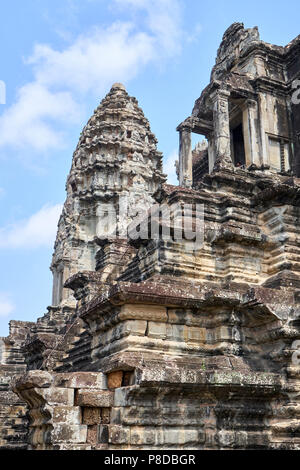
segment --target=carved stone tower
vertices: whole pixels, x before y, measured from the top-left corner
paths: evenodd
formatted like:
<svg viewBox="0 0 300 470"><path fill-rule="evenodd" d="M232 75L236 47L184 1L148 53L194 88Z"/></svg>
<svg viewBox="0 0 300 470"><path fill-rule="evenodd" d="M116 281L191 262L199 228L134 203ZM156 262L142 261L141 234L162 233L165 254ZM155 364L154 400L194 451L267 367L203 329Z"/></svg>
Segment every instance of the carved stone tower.
<svg viewBox="0 0 300 470"><path fill-rule="evenodd" d="M153 202L152 196L165 179L162 173L162 154L156 150L157 141L136 99L128 95L123 84L115 83L83 130L73 157L72 167L66 185L67 197L59 223L51 269L53 273L53 306L75 306L75 300L70 290L63 288L65 281L79 271L95 269L95 258L98 248L96 238L107 238L111 236L126 237L125 232L129 222L139 210L146 210Z"/></svg>
<svg viewBox="0 0 300 470"><path fill-rule="evenodd" d="M299 143L300 128L297 107L291 99L294 92L293 86L299 71L299 37L284 47L271 45L260 40L258 28L245 29L243 23L234 23L224 34L222 42L218 50L215 66L212 71L210 84L204 89L200 97L196 102L191 116L177 127L180 134L180 157L179 161L180 185L190 188L193 184L192 171L192 162L191 133L204 135L208 142L208 164L210 174L215 169L236 167L249 168L253 171L265 171L276 174L300 176L300 162Z"/></svg>

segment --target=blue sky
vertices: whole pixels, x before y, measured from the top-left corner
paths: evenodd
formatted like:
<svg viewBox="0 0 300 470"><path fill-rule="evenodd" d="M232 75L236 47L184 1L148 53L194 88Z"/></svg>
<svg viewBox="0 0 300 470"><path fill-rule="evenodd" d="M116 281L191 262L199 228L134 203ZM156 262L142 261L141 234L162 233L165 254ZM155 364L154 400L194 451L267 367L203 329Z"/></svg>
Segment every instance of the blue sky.
<svg viewBox="0 0 300 470"><path fill-rule="evenodd" d="M164 154L165 170L174 182L173 166L178 146L176 126L190 114L195 100L209 80L210 74L223 33L232 22L241 21L248 27L258 26L262 40L284 46L299 34L299 1L253 0L249 2L234 1L168 0L11 0L1 4L0 55L1 59L0 80L4 81L7 89L6 104L0 106L0 298L0 336L8 335L8 323L11 319L32 321L43 315L51 301L51 274L49 270L58 216L65 197L65 182L81 129L114 82L119 81L125 84L130 95L137 97L159 141L159 148Z"/></svg>

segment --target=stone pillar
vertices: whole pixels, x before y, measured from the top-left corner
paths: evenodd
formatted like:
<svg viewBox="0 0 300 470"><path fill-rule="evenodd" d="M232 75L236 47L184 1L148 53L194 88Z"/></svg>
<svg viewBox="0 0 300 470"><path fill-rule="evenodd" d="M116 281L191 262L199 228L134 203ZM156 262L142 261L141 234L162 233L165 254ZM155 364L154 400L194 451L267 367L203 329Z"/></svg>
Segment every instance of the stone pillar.
<svg viewBox="0 0 300 470"><path fill-rule="evenodd" d="M228 97L230 96L230 92L218 89L212 94L213 108L214 136L215 150L215 169L225 169L232 168L233 166L231 155L230 135L229 112L229 108Z"/></svg>
<svg viewBox="0 0 300 470"><path fill-rule="evenodd" d="M193 178L192 175L192 153L191 130L188 128L184 128L180 130L180 138L179 161L179 185L188 188L192 187Z"/></svg>
<svg viewBox="0 0 300 470"><path fill-rule="evenodd" d="M213 131L207 138L208 140L208 152L209 170L209 174L211 174L213 172L214 166L216 160L215 156L214 137Z"/></svg>
<svg viewBox="0 0 300 470"><path fill-rule="evenodd" d="M268 143L265 126L268 121L268 117L266 97L263 93L259 92L258 95L258 105L259 119L260 141L260 163L265 166L270 164L268 152Z"/></svg>
<svg viewBox="0 0 300 470"><path fill-rule="evenodd" d="M243 111L243 129L245 149L246 161L246 165L249 166L252 164L259 166L260 162L259 149L259 140L258 117L258 106L256 101L250 99L246 101Z"/></svg>

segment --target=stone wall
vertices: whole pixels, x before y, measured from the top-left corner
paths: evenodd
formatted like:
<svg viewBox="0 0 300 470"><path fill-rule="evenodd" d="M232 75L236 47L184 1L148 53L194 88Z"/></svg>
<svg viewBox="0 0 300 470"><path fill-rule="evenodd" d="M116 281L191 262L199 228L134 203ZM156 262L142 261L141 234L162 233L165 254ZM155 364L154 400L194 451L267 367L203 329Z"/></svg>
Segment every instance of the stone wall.
<svg viewBox="0 0 300 470"><path fill-rule="evenodd" d="M11 389L11 383L18 377L22 376L26 370L26 366L14 365L0 365L0 401L1 405L0 410L0 449L15 450L22 450L27 449L28 445L28 415L27 417L28 406L26 402L18 397Z"/></svg>

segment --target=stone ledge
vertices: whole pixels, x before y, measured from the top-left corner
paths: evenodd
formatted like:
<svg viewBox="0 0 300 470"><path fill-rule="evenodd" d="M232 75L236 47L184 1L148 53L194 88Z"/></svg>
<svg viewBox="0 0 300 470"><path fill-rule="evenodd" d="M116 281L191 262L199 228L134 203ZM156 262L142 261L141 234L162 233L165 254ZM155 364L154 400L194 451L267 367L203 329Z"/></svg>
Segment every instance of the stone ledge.
<svg viewBox="0 0 300 470"><path fill-rule="evenodd" d="M12 384L12 389L15 391L20 390L24 390L34 388L49 388L52 384L53 380L53 376L49 373L45 371L34 370L27 373L27 374L23 375L15 380Z"/></svg>
<svg viewBox="0 0 300 470"><path fill-rule="evenodd" d="M54 386L78 389L82 388L87 389L92 389L107 390L107 380L105 374L101 373L85 372L78 372L74 373L67 373L55 374L54 379Z"/></svg>
<svg viewBox="0 0 300 470"><path fill-rule="evenodd" d="M279 376L271 373L257 372L246 373L234 371L207 372L185 368L169 368L157 367L156 370L148 369L140 370L137 376L137 383L140 385L151 383L187 384L218 386L225 386L229 385L245 387L249 386L254 387L265 388L280 388L281 384Z"/></svg>
<svg viewBox="0 0 300 470"><path fill-rule="evenodd" d="M82 389L77 391L75 402L75 405L79 406L99 408L109 408L113 406L114 397L114 393L109 391L89 390Z"/></svg>

